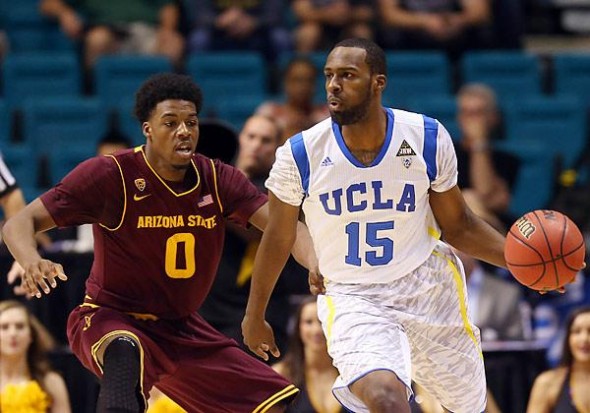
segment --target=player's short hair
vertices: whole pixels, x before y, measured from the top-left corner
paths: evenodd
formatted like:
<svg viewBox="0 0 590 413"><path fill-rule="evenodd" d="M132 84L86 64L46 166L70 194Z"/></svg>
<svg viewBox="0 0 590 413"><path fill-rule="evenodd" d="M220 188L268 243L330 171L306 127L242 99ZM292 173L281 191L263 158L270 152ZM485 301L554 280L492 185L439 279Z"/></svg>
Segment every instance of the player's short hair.
<svg viewBox="0 0 590 413"><path fill-rule="evenodd" d="M371 74L380 74L387 75L387 69L386 58L384 50L374 42L368 39L356 38L350 38L341 41L336 44L333 49L340 47L349 47L360 48L366 51L366 56L365 61L371 70Z"/></svg>
<svg viewBox="0 0 590 413"><path fill-rule="evenodd" d="M203 98L201 89L192 79L190 76L171 73L161 73L153 76L144 82L137 92L135 102L134 113L140 122L146 122L149 118L152 112L159 103L166 100L184 100L194 103L198 114L201 110Z"/></svg>

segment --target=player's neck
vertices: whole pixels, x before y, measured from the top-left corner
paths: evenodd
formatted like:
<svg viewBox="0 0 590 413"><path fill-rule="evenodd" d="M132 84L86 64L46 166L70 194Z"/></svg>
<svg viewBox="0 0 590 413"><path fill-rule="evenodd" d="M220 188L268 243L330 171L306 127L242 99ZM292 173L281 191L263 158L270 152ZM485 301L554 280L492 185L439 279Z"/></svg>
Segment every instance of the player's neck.
<svg viewBox="0 0 590 413"><path fill-rule="evenodd" d="M370 110L366 117L359 122L349 125L345 125L341 127L341 132L347 147L351 150L378 151L384 143L387 126L387 116L383 109L379 107L379 110Z"/></svg>

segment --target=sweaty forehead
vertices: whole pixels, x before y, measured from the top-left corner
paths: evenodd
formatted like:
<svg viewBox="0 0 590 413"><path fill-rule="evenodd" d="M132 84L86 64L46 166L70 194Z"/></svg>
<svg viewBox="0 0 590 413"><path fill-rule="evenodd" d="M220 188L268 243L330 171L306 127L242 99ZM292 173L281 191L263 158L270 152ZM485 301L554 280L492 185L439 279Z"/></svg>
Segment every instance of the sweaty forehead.
<svg viewBox="0 0 590 413"><path fill-rule="evenodd" d="M366 61L366 52L363 48L349 47L337 47L329 54L326 62L325 67L334 70L345 68L356 68L360 70L368 68Z"/></svg>

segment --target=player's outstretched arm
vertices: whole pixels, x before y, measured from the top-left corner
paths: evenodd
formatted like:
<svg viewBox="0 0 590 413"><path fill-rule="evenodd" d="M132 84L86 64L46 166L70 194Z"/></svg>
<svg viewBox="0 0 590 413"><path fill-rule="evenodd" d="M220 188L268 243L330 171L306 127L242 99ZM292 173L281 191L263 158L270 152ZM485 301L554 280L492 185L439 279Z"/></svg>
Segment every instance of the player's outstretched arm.
<svg viewBox="0 0 590 413"><path fill-rule="evenodd" d="M299 208L285 203L278 199L273 193L269 191L268 218L266 225L259 225L265 229L255 259L249 298L242 326L242 331L245 343L251 351L267 361L269 352L276 357L280 355L270 326L265 322L265 312L274 287L294 245L297 234ZM259 226L256 221L258 217L254 217L250 219L254 225ZM259 210L256 214L265 212Z"/></svg>
<svg viewBox="0 0 590 413"><path fill-rule="evenodd" d="M55 227L54 221L41 201L37 198L23 209L7 221L2 230L4 240L11 253L24 270L24 273L20 274L21 280L20 290L25 294L39 298L42 296L41 290L49 295L51 288L57 287L56 277L65 282L67 278L63 271L62 266L42 258L38 252L35 237L35 233Z"/></svg>

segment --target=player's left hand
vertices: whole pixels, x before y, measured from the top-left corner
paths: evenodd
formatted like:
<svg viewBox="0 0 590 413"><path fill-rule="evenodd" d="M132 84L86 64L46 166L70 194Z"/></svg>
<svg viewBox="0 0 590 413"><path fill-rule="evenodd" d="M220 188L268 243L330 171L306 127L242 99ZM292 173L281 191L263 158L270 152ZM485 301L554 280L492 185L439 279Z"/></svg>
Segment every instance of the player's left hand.
<svg viewBox="0 0 590 413"><path fill-rule="evenodd" d="M309 270L308 280L311 294L316 295L325 294L326 290L325 288L324 279L319 270Z"/></svg>
<svg viewBox="0 0 590 413"><path fill-rule="evenodd" d="M263 319L254 318L247 315L245 315L241 325L242 329L243 341L250 350L264 360L268 362L269 358L268 352L277 358L280 356L280 351L276 345L273 331L271 326Z"/></svg>
<svg viewBox="0 0 590 413"><path fill-rule="evenodd" d="M566 292L566 288L565 285L551 291L555 291L561 294L563 294ZM539 294L543 295L550 291L539 290ZM580 270L580 272L584 270L586 268L586 264L584 261L583 266ZM574 282L576 278L575 279L575 276L573 280L568 283L570 283Z"/></svg>

